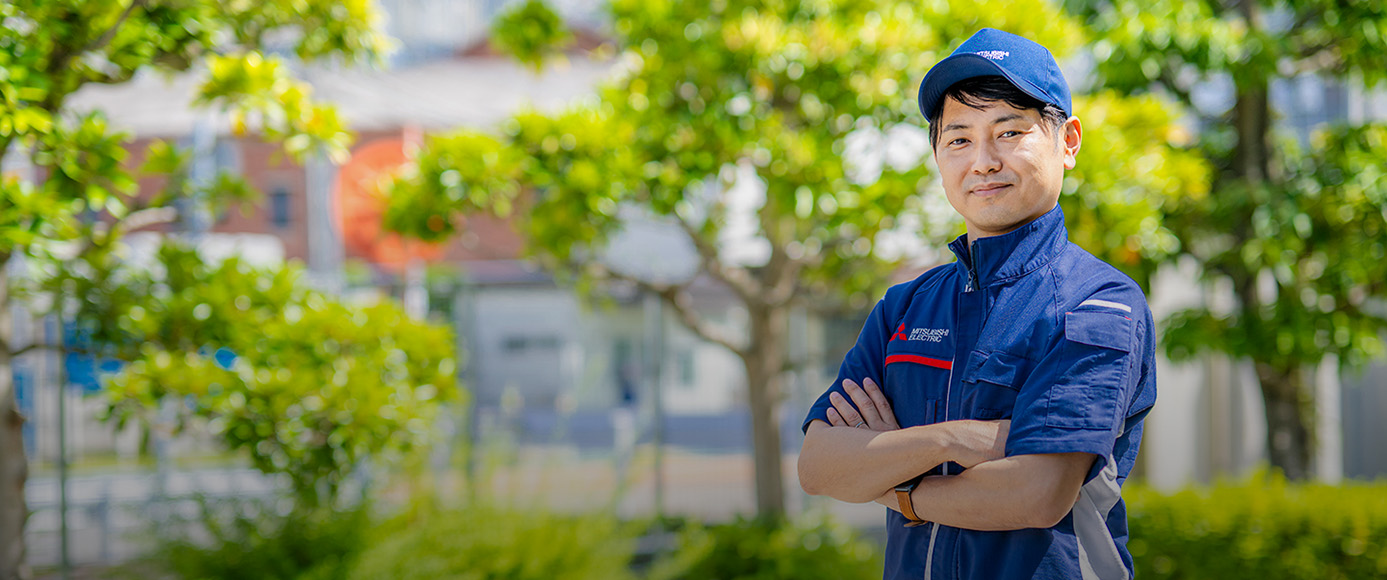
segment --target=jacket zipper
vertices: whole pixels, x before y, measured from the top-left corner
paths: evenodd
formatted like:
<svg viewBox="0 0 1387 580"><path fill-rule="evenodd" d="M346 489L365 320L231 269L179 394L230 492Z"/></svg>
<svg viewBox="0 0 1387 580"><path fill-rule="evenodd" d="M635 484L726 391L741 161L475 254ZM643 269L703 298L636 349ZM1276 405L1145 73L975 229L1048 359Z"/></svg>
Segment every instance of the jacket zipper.
<svg viewBox="0 0 1387 580"><path fill-rule="evenodd" d="M924 580L932 579L932 562L939 529L939 524L935 522L930 522L931 530L927 553ZM973 292L977 286L976 259L975 249L969 245L968 250L968 266L969 282L964 292ZM952 389L953 365L956 360L951 360L950 369L945 395L944 421L948 421L948 415L950 396ZM948 465L946 461L941 467L943 475L949 475Z"/></svg>
<svg viewBox="0 0 1387 580"><path fill-rule="evenodd" d="M924 580L930 580L932 576L932 565L933 555L939 529L939 524L936 522L931 522L930 540L928 545ZM947 421L951 388L952 386L953 366L954 360L951 359L948 381L946 385L944 417L944 420ZM947 461L941 467L943 476L949 474Z"/></svg>
<svg viewBox="0 0 1387 580"><path fill-rule="evenodd" d="M966 291L970 292L976 289L979 289L979 282L977 272L977 263L975 249L970 246L969 247L969 256L970 266L969 270L970 280Z"/></svg>

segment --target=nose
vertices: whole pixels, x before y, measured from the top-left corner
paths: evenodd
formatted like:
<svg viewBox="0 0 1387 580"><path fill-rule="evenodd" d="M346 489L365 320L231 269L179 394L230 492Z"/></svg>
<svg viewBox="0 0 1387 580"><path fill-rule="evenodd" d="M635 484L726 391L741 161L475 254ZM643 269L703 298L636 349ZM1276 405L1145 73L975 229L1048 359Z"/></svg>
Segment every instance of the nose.
<svg viewBox="0 0 1387 580"><path fill-rule="evenodd" d="M972 149L975 151L975 157L972 163L972 173L979 175L984 175L995 173L1001 169L1001 161L995 144L989 141L984 141Z"/></svg>

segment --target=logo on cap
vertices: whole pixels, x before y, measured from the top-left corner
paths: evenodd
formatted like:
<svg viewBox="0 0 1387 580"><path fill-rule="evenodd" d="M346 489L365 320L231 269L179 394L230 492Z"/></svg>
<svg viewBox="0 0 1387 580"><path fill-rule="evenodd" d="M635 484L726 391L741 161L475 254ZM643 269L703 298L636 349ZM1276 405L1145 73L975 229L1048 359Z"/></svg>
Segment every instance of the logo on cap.
<svg viewBox="0 0 1387 580"><path fill-rule="evenodd" d="M990 60L999 61L1011 54L1006 51L991 50L985 51L976 52L976 54Z"/></svg>

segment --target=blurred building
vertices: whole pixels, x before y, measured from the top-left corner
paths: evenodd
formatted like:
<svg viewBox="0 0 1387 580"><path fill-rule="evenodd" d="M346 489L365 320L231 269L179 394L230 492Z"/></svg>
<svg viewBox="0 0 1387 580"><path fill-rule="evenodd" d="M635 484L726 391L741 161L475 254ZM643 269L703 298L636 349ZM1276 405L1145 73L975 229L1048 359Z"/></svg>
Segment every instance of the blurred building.
<svg viewBox="0 0 1387 580"><path fill-rule="evenodd" d="M687 433L687 442L749 449L741 361L721 347L700 340L636 292L613 288L605 306L594 307L524 261L520 238L506 222L470 217L461 235L438 248L403 242L379 231L379 207L370 205L373 181L403 161L408 147L427 133L462 127L490 129L524 104L551 111L592 90L609 71L609 64L574 55L566 65L535 74L491 53L485 42L486 23L511 0L381 0L389 16L388 31L401 42L388 71L305 67L300 75L314 86L316 97L334 103L358 135L353 160L339 167L322 158L297 165L254 137L236 137L218 112L188 108L196 77L145 75L117 87L89 87L73 98L74 106L105 109L113 123L136 134L133 163L152 139L165 139L193 149L202 176L226 170L244 175L265 197L247 216L232 212L167 229L199 232L219 246L253 243L263 253L306 264L318 284L338 292L385 292L454 323L466 346L465 377L484 422L517 421L537 442L564 436L594 444L609 444L615 436L606 412L620 406L650 410L654 384L659 386L671 434ZM1247 365L1211 356L1193 364L1160 366L1160 402L1149 420L1141 471L1163 488L1247 471L1264 458L1264 429L1257 384ZM1387 364L1378 363L1363 374L1341 377L1330 367L1317 375L1322 405L1319 438L1322 476L1366 477L1387 474L1387 455L1372 442L1387 440L1387 426L1377 418L1387 413ZM805 408L827 386L867 313L841 317L801 312L794 318L794 359L812 361L793 372L785 409L786 450L798 450L798 422ZM1387 96L1310 79L1274 86L1273 99L1287 127L1303 135L1324 122L1387 117ZM1217 300L1218 290L1194 284L1190 272L1171 267L1157 279L1151 302L1159 317L1193 301ZM699 281L695 307L714 320L736 328L742 322L731 297L716 285ZM579 34L580 48L601 36L598 1L557 2L559 11L589 33ZM665 256L680 253L653 229L632 242ZM41 423L48 405L40 399L35 408ZM140 185L150 192L163 184L148 179Z"/></svg>
<svg viewBox="0 0 1387 580"><path fill-rule="evenodd" d="M176 223L152 228L155 233L191 236L209 256L238 253L259 264L300 263L319 287L364 299L385 293L456 326L466 352L464 378L484 415L513 400L533 419L535 438L546 439L560 411L605 414L617 406L650 408L653 370L658 362L671 411L698 414L736 413L743 407L740 362L723 348L694 339L666 314L660 360L653 361L642 296L618 293L597 309L524 260L521 240L508 222L468 217L459 236L437 247L404 240L381 229L377 181L406 161L407 152L428 134L462 127L490 129L524 106L552 112L593 91L612 64L584 56L599 40L598 1L559 2L559 11L579 25L575 47L567 62L537 74L495 53L484 39L485 23L511 1L387 0L388 31L400 41L387 70L299 65L298 76L313 85L315 99L333 103L357 136L350 160L340 167L321 157L298 163L256 135L234 135L227 114L190 105L198 80L197 72L171 77L147 73L121 86L87 86L69 101L73 109L102 109L115 127L132 133L130 166L141 165L150 144L161 139L192 152L192 180L205 180L223 172L240 175L264 197L246 213L237 208L207 216L190 206ZM38 430L31 433L32 451L40 460L56 455L56 394L39 387L50 366L19 361L21 403ZM72 417L69 440L85 452L135 448L93 421L99 402ZM712 285L700 284L699 306L715 317L727 315L727 296ZM127 239L137 259L149 259L159 236L138 232ZM167 184L154 176L140 181L141 196L152 196ZM596 442L611 440L611 426L596 426Z"/></svg>

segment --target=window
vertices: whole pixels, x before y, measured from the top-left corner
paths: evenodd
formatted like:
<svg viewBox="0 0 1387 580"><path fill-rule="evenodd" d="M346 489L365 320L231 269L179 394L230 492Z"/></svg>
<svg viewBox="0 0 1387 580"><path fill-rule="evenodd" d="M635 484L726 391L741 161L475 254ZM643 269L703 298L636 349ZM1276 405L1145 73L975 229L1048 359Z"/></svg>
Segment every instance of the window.
<svg viewBox="0 0 1387 580"><path fill-rule="evenodd" d="M238 142L236 140L223 138L217 140L212 153L217 172L222 173L237 174L241 173L241 162Z"/></svg>
<svg viewBox="0 0 1387 580"><path fill-rule="evenodd" d="M678 365L680 376L680 382L682 386L691 387L694 385L696 376L696 369L694 351L691 349L680 351L678 358Z"/></svg>
<svg viewBox="0 0 1387 580"><path fill-rule="evenodd" d="M503 342L503 349L508 354L515 355L524 354L528 351L539 350L558 350L559 346L559 339L553 336L543 337L532 337L515 336L506 338Z"/></svg>
<svg viewBox="0 0 1387 580"><path fill-rule="evenodd" d="M282 228L288 227L291 222L290 197L290 193L286 187L278 186L270 193L271 211L271 222L275 227Z"/></svg>

